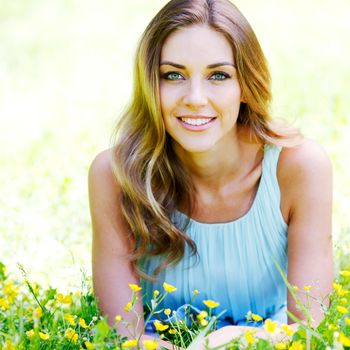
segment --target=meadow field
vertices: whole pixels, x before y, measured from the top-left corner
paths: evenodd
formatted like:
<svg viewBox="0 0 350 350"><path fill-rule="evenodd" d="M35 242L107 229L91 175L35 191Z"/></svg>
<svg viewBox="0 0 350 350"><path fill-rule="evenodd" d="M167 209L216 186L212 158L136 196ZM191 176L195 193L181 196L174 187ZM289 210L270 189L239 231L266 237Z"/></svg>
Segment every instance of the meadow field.
<svg viewBox="0 0 350 350"><path fill-rule="evenodd" d="M155 13L167 1L155 0L102 0L98 1L86 0L18 1L0 1L0 259L12 273L18 274L17 262L22 264L31 279L45 285L52 285L63 291L80 289L82 271L91 276L90 260L91 234L87 192L87 170L96 154L109 146L109 139L115 121L128 100L131 90L133 57L137 41L145 26ZM253 26L269 61L273 80L273 115L287 120L301 128L305 135L318 141L327 151L333 163L334 177L334 224L335 270L350 268L350 230L350 91L350 2L346 0L265 0L236 0L237 4Z"/></svg>

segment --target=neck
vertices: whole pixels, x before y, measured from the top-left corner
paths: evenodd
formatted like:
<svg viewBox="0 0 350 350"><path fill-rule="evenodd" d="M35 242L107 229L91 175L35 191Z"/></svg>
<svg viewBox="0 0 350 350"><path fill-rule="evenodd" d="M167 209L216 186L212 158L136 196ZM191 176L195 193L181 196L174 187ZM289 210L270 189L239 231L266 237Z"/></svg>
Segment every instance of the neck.
<svg viewBox="0 0 350 350"><path fill-rule="evenodd" d="M232 134L228 134L225 141L217 144L208 151L195 153L188 152L174 143L174 149L180 159L188 170L192 178L195 188L204 188L215 191L217 190L233 179L239 176L239 175L242 170L242 161L244 157L241 138L237 130L233 130Z"/></svg>

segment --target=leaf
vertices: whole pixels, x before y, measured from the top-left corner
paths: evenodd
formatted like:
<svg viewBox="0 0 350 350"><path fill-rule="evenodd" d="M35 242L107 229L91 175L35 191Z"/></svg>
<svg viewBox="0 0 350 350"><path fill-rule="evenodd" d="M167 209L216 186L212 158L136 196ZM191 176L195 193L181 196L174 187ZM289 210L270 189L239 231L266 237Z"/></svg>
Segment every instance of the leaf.
<svg viewBox="0 0 350 350"><path fill-rule="evenodd" d="M5 266L1 261L0 263L0 280L5 280L6 278L5 272L6 268Z"/></svg>
<svg viewBox="0 0 350 350"><path fill-rule="evenodd" d="M46 297L44 301L42 301L42 305L45 306L49 300L54 300L56 296L57 292L57 289L51 288L49 288L46 292Z"/></svg>
<svg viewBox="0 0 350 350"><path fill-rule="evenodd" d="M110 328L105 319L103 319L99 321L94 328L96 330L96 334L94 338L94 340L100 341L107 337L108 334L110 330Z"/></svg>
<svg viewBox="0 0 350 350"><path fill-rule="evenodd" d="M323 340L322 335L321 335L309 327L308 327L302 323L303 322L294 315L291 312L287 311L288 316L301 327L299 329L293 336L293 340L295 334L299 334L300 337L305 337L302 339L306 339L306 332L313 336L324 343L326 345L327 345L325 341ZM305 331L305 336L304 334Z"/></svg>
<svg viewBox="0 0 350 350"><path fill-rule="evenodd" d="M197 350L197 349L201 343L203 343L206 336L212 325L216 322L218 318L226 312L226 310L223 310L219 315L215 316L213 316L208 324L204 329L200 331L196 337L191 343L187 349L188 350Z"/></svg>
<svg viewBox="0 0 350 350"><path fill-rule="evenodd" d="M274 348L270 342L268 340L259 338L256 344L256 350L261 350L274 349Z"/></svg>

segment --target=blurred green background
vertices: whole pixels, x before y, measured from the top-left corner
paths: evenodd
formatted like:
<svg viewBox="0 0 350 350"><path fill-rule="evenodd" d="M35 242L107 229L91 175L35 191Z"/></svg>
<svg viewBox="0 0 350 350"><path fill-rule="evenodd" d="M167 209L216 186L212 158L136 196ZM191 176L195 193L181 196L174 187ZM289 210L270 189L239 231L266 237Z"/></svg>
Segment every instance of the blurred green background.
<svg viewBox="0 0 350 350"><path fill-rule="evenodd" d="M96 154L109 146L109 139L114 122L131 95L132 65L137 40L150 19L167 2L159 0L47 0L1 0L0 6L0 259L14 272L18 262L23 264L30 277L44 284L51 284L62 289L80 288L81 269L91 275L90 260L91 233L87 194L87 173L89 165ZM252 24L270 63L273 80L273 114L295 123L308 136L320 142L330 155L334 168L334 225L335 267L349 267L350 199L349 181L350 177L350 86L350 2L346 0L264 0L236 0L236 4Z"/></svg>

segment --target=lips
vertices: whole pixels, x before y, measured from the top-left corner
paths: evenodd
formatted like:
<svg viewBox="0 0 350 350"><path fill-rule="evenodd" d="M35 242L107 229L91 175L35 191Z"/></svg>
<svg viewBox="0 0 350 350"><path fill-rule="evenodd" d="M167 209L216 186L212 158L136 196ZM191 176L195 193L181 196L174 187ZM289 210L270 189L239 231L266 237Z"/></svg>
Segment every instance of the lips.
<svg viewBox="0 0 350 350"><path fill-rule="evenodd" d="M201 116L181 116L176 118L180 119L183 123L185 123L192 126L198 126L205 125L212 121L212 120L216 119L215 117Z"/></svg>
<svg viewBox="0 0 350 350"><path fill-rule="evenodd" d="M202 116L191 116L185 115L183 116L178 116L177 118L183 127L184 127L189 130L194 131L200 131L205 130L210 127L213 122L215 121L216 117Z"/></svg>

